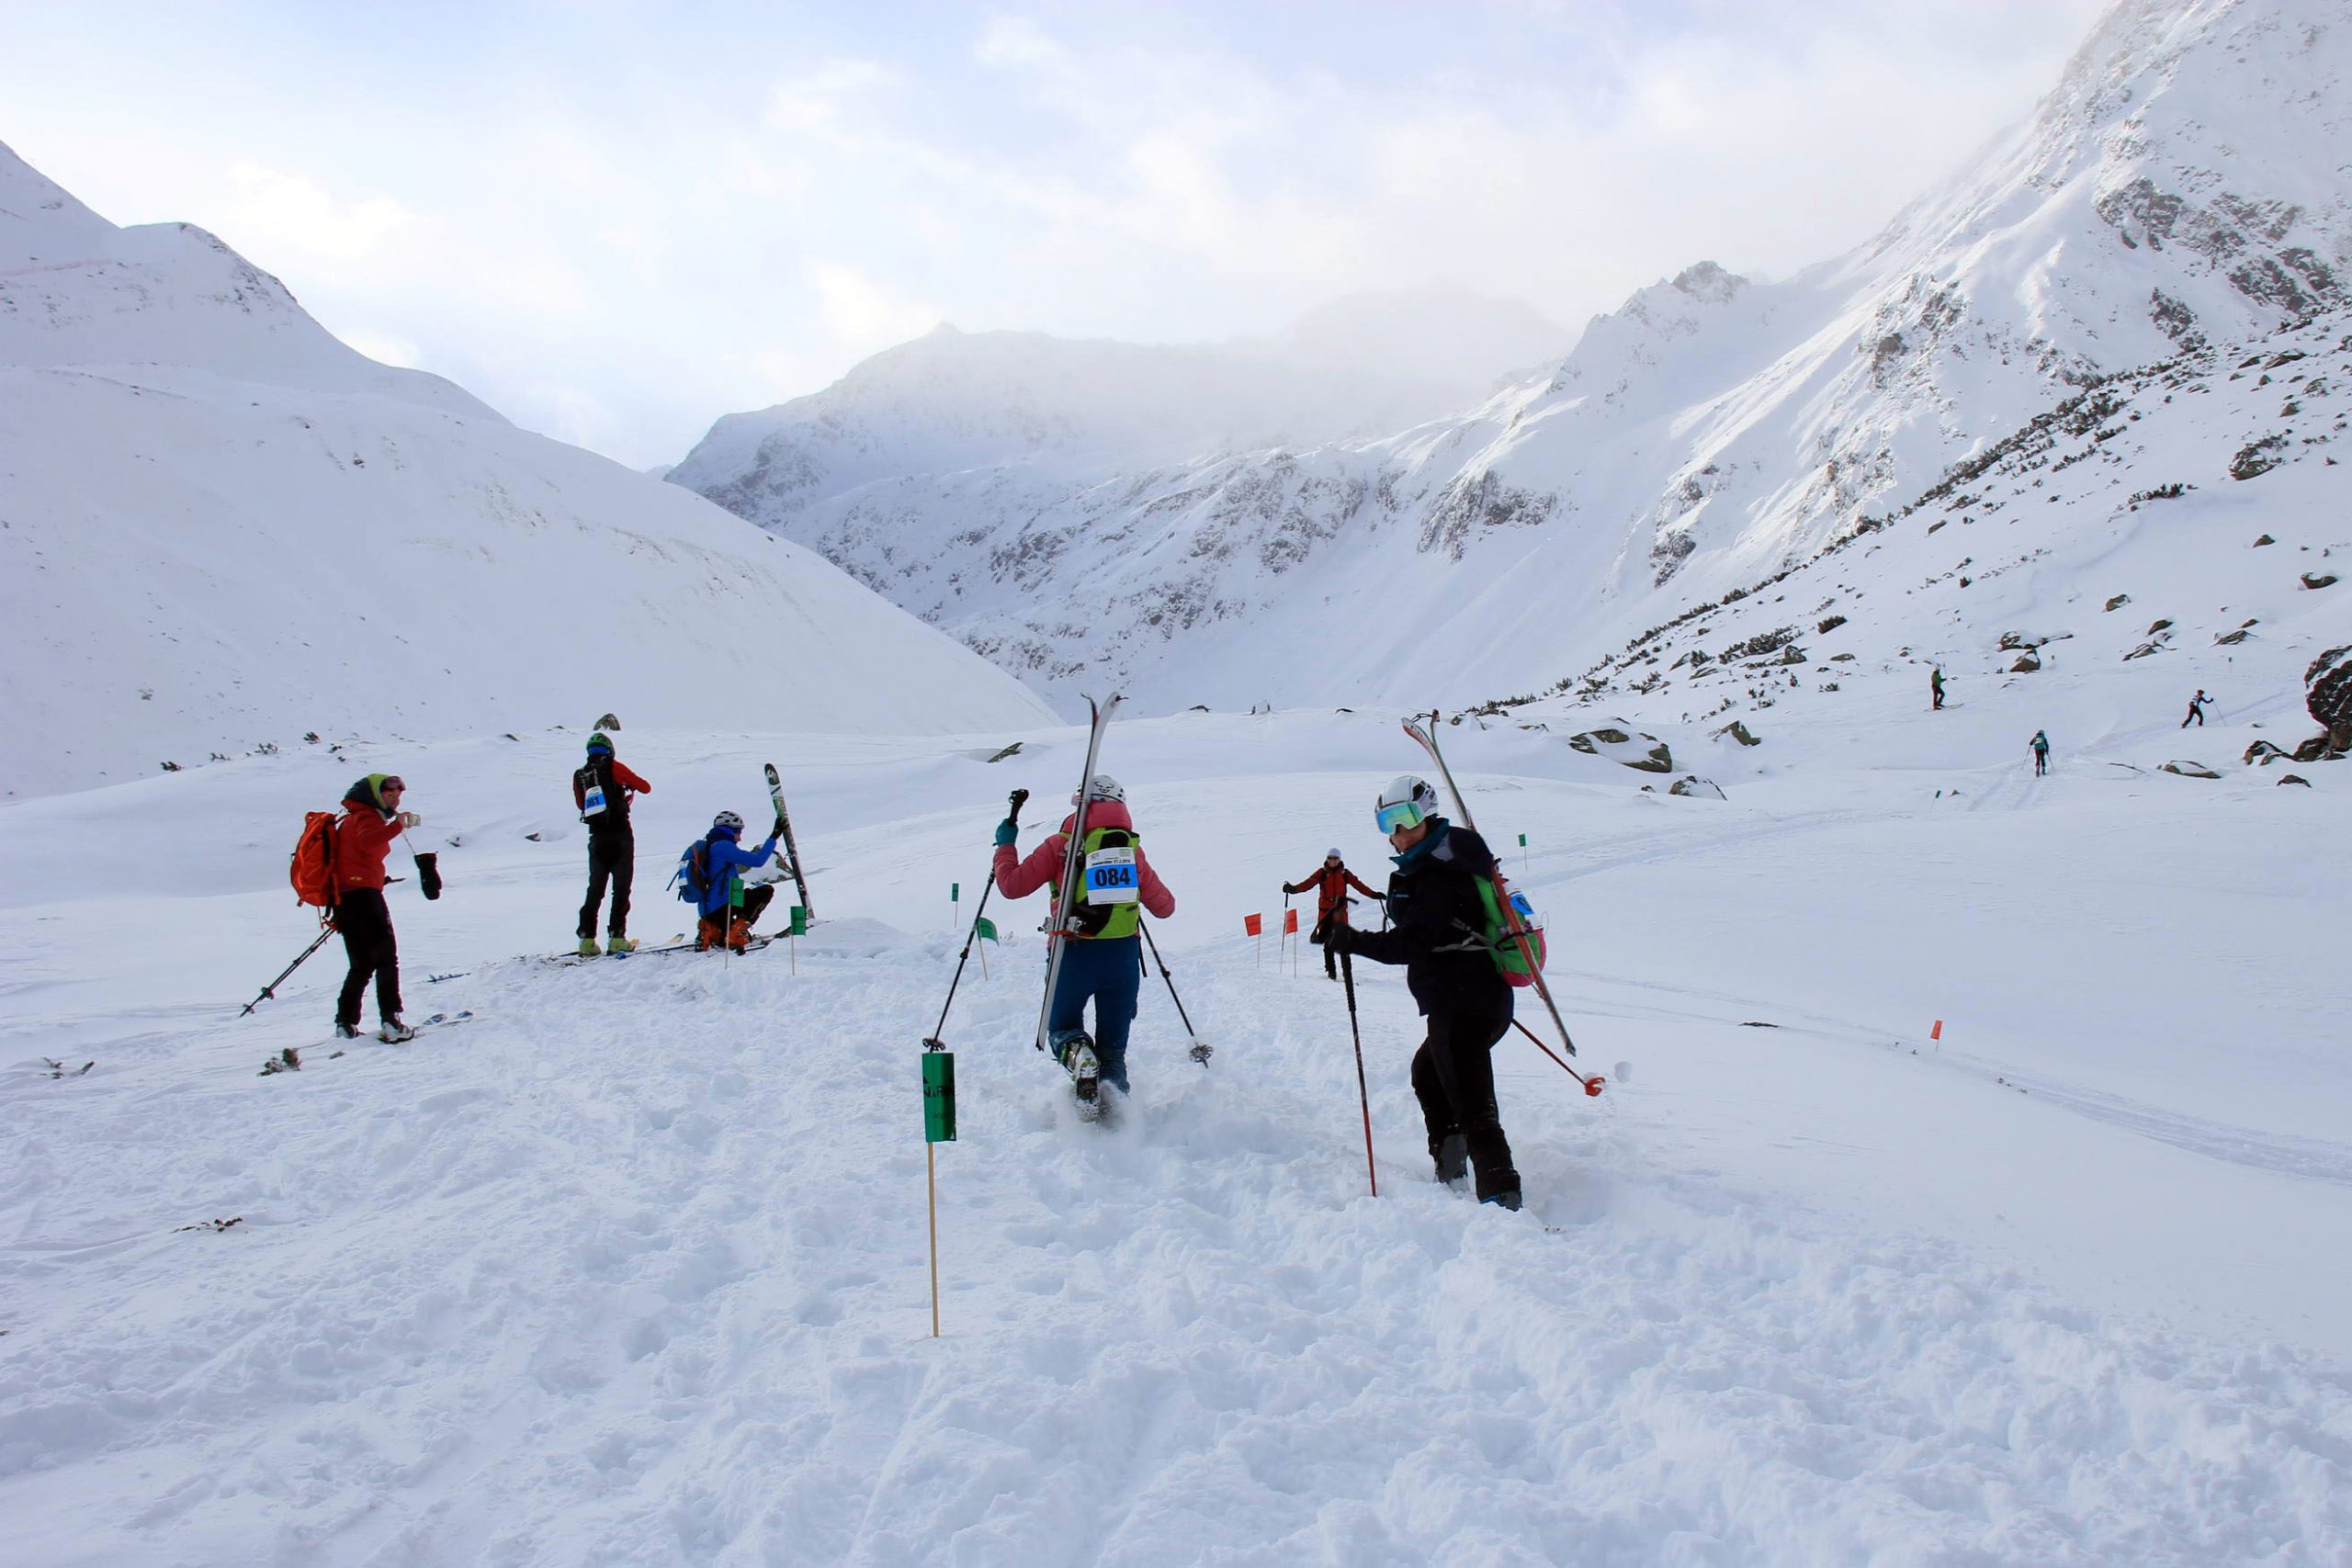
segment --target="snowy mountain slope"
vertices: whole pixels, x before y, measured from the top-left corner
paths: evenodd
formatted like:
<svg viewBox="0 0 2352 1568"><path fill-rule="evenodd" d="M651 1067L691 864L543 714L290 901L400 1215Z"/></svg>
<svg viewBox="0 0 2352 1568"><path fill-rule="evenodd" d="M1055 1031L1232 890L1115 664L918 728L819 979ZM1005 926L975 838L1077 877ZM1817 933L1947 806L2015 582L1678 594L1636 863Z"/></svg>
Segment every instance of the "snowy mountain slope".
<svg viewBox="0 0 2352 1568"><path fill-rule="evenodd" d="M514 427L444 381L368 362L318 328L279 286L196 230L114 230L0 150L0 552L5 552L0 688L20 744L6 786L13 795L76 787L226 754L387 732L413 737L581 725L609 708L640 723L784 719L824 729L950 731L1035 722L1045 710L1013 682L854 583L812 554L750 528L682 491Z"/></svg>
<svg viewBox="0 0 2352 1568"><path fill-rule="evenodd" d="M1324 441L1438 413L1487 391L1505 372L1551 357L1563 334L1533 311L1454 288L1351 297L1312 313L1280 338L1207 344L1148 345L1016 332L962 333L944 323L923 337L870 357L825 390L766 410L724 416L668 477L766 526L781 526L817 504L876 480L1006 466L1069 479L1270 444Z"/></svg>
<svg viewBox="0 0 2352 1568"><path fill-rule="evenodd" d="M1635 1068L1594 1101L1516 1039L1496 1059L1530 1212L1483 1211L1427 1180L1406 1069L1419 1022L1394 971L1357 973L1381 1196L1368 1198L1346 1011L1313 966L1258 965L1238 923L1335 841L1376 866L1369 798L1414 753L1385 715L1188 716L1114 728L1109 747L1180 904L1159 942L1216 1059L1194 1068L1164 989L1145 992L1126 1122L1080 1128L1029 1038L1040 955L1028 902L990 906L1007 937L956 1002L960 1139L936 1151L944 1337L930 1338L917 1052L956 959L944 885L972 879L1007 788L1057 800L1084 736L1046 730L1001 764L917 740L632 731L649 857L713 803L750 804L763 758L786 756L826 923L798 951L549 968L506 956L556 944L577 897L579 828L547 798L570 741L484 739L361 753L410 773L452 879L436 905L393 889L413 1005L474 1013L403 1048L323 1043L334 963L243 1021L235 1007L303 938L277 881L285 821L349 770L306 752L0 807L0 1093L27 1134L0 1146L0 1504L28 1568L104 1562L1310 1562L2335 1564L2352 1550L2344 1296L2352 1242L2352 1096L2331 956L2346 915L2346 792L2133 774L2154 738L2120 735L2041 784L1988 777L1944 716L1909 703L1770 740L1781 765L1724 804L1639 794L1636 774L1507 724L1444 732L1491 838L1532 837L1521 880L1553 920L1554 971L1589 1066ZM153 877L155 937L131 972L85 939L67 860L106 884ZM192 829L186 862L147 852L157 818ZM2101 698L2088 685L2052 694L2069 733ZM288 1045L301 1071L256 1076Z"/></svg>
<svg viewBox="0 0 2352 1568"><path fill-rule="evenodd" d="M1050 689L1115 677L1148 704L1465 700L1555 679L1644 626L1774 570L1931 487L1945 470L2104 376L2199 351L2223 358L2288 322L2342 310L2352 215L2337 170L2352 163L2351 33L2337 6L2307 0L2127 0L2104 19L2034 118L1904 212L1871 243L1781 283L1754 283L1702 264L1596 320L1557 370L1521 381L1472 412L1372 440L1075 474L1001 464L953 472L871 452L867 484L784 514L698 477L707 492L815 547L910 609ZM1323 628L1313 658L1286 651L1300 626ZM2216 431L2233 449L2266 431Z"/></svg>

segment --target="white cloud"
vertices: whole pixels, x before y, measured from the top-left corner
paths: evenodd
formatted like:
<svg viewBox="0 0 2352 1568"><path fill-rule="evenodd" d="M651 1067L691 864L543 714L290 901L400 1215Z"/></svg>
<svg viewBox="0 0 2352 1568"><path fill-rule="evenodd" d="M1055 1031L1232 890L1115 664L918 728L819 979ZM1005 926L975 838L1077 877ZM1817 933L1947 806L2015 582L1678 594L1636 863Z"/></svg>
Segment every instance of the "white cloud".
<svg viewBox="0 0 2352 1568"><path fill-rule="evenodd" d="M1351 8L1340 39L1329 11L1071 8L1042 20L936 11L847 26L716 0L692 42L627 7L586 9L526 50L419 31L401 59L271 31L159 9L101 85L69 69L80 54L71 26L17 39L0 67L17 150L119 222L183 218L211 229L285 280L331 328L460 381L526 424L599 445L635 466L679 456L716 414L810 391L867 353L938 321L1165 340L1269 331L1335 295L1443 277L1528 300L1569 323L1702 256L1750 272L1782 273L1859 242L2048 85L2096 0L1802 0L1767 8L1695 0L1678 32L1630 5Z"/></svg>

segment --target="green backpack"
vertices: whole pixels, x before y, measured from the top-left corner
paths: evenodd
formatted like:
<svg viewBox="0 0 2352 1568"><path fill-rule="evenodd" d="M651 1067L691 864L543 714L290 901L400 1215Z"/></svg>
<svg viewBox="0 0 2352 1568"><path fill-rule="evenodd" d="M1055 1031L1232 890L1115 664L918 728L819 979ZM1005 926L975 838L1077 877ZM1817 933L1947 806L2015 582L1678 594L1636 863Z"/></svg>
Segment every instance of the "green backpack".
<svg viewBox="0 0 2352 1568"><path fill-rule="evenodd" d="M1135 936L1140 926L1139 836L1128 829L1108 827L1090 829L1084 837L1077 871L1078 889L1069 913L1073 934L1092 938L1113 939Z"/></svg>
<svg viewBox="0 0 2352 1568"><path fill-rule="evenodd" d="M1532 907L1523 895L1511 891L1501 882L1498 867L1496 876L1474 875L1484 913L1484 939L1507 985L1521 988L1534 985L1547 956L1545 941ZM1516 917L1516 926L1527 937L1524 945L1511 935L1511 924L1503 919L1505 902ZM1528 963L1527 951L1532 952L1534 964Z"/></svg>

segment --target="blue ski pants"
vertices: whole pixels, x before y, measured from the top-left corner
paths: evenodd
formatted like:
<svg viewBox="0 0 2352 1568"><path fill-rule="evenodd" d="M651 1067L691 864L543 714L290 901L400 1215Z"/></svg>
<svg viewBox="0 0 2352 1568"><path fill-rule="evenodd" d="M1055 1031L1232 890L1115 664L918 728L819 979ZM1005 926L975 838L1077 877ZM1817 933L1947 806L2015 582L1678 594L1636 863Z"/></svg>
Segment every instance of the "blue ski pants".
<svg viewBox="0 0 2352 1568"><path fill-rule="evenodd" d="M1117 939L1068 939L1047 1019L1049 1041L1057 1049L1069 1035L1082 1029L1087 999L1094 1001L1094 1028L1091 1036L1102 1079L1125 1092L1129 1089L1125 1061L1129 1030L1136 1010L1141 979L1140 938L1133 936Z"/></svg>

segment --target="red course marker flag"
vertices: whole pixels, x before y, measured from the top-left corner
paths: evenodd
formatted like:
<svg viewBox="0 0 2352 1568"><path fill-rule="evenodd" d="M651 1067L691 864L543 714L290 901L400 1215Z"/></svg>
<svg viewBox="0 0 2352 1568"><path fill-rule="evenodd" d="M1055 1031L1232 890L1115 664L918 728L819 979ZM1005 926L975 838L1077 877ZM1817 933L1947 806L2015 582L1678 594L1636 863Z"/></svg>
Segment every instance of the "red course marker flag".
<svg viewBox="0 0 2352 1568"><path fill-rule="evenodd" d="M1299 930L1298 914L1295 909L1286 908L1284 914L1283 933L1288 934L1295 933Z"/></svg>
<svg viewBox="0 0 2352 1568"><path fill-rule="evenodd" d="M1942 1028L1942 1021L1939 1019L1934 1021L1930 1036L1931 1040L1939 1041Z"/></svg>
<svg viewBox="0 0 2352 1568"><path fill-rule="evenodd" d="M1254 913L1244 915L1244 933L1255 937L1262 935L1262 919L1261 915Z"/></svg>

